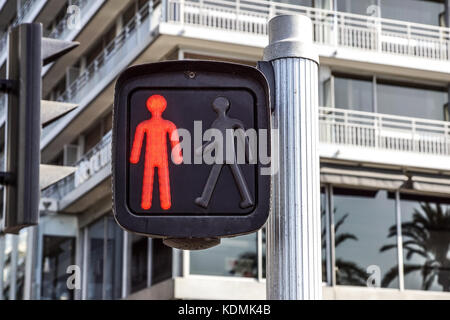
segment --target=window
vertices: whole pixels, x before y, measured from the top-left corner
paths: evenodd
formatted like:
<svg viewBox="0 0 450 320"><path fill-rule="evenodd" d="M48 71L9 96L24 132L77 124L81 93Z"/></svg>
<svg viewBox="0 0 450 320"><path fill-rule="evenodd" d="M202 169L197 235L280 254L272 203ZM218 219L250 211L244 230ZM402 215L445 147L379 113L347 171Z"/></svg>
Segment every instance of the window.
<svg viewBox="0 0 450 320"><path fill-rule="evenodd" d="M163 241L160 239L152 239L152 270L151 285L156 284L172 277L172 248L169 247L163 244Z"/></svg>
<svg viewBox="0 0 450 320"><path fill-rule="evenodd" d="M401 194L401 209L403 248L404 264L403 262L405 289L443 291L450 292L450 202L448 198L446 199L413 195Z"/></svg>
<svg viewBox="0 0 450 320"><path fill-rule="evenodd" d="M428 0L380 0L381 14L383 18L393 19L425 24L440 26L440 16L445 10L444 1Z"/></svg>
<svg viewBox="0 0 450 320"><path fill-rule="evenodd" d="M369 15L380 14L382 18L392 19L439 26L440 25L440 17L445 10L444 0L362 0L337 0L337 10L340 11L363 15ZM372 11L373 6L378 6L378 12Z"/></svg>
<svg viewBox="0 0 450 320"><path fill-rule="evenodd" d="M130 292L133 293L143 289L147 287L147 281L148 259L148 238L146 237L131 234L131 254L130 269L131 281Z"/></svg>
<svg viewBox="0 0 450 320"><path fill-rule="evenodd" d="M225 238L221 239L221 244L212 248L200 251L191 251L190 256L190 273L194 274L210 275L225 276L257 277L258 273L257 250L257 233L231 238Z"/></svg>
<svg viewBox="0 0 450 320"><path fill-rule="evenodd" d="M48 300L71 300L74 298L73 293L75 291L67 289L67 278L68 276L66 272L68 266L75 264L75 237L51 236L44 236L43 241L42 274L41 299Z"/></svg>
<svg viewBox="0 0 450 320"><path fill-rule="evenodd" d="M123 236L123 232L114 220L112 216L109 215L102 218L87 228L87 237L88 241L87 248L87 286L86 299L119 299L121 296Z"/></svg>
<svg viewBox="0 0 450 320"><path fill-rule="evenodd" d="M368 13L368 9L369 7L377 4L377 0L336 0L337 8L338 11L347 12L356 14L367 15Z"/></svg>
<svg viewBox="0 0 450 320"><path fill-rule="evenodd" d="M336 280L337 284L344 285L366 286L370 274L374 269L380 272L381 287L398 288L398 279L387 281L391 273L398 270L397 261L396 238L390 237L392 227L395 223L395 196L383 190L375 191L369 191L334 188L333 193L333 207L335 235L335 250Z"/></svg>
<svg viewBox="0 0 450 320"><path fill-rule="evenodd" d="M391 83L378 81L377 86L377 108L378 112L383 113L404 116L437 120L444 120L444 106L448 99L448 95L443 89L427 87L418 87L402 84Z"/></svg>
<svg viewBox="0 0 450 320"><path fill-rule="evenodd" d="M327 243L329 242L328 231L327 212L327 208L325 188L323 186L320 191L321 191L320 195L321 221L321 238L322 246L321 244L322 250L321 248L322 254L322 282L328 282L329 280L327 276Z"/></svg>
<svg viewBox="0 0 450 320"><path fill-rule="evenodd" d="M100 220L92 225L88 229L89 248L88 251L88 267L87 274L88 278L87 299L102 299L104 262L104 235L105 223L104 219L100 219Z"/></svg>
<svg viewBox="0 0 450 320"><path fill-rule="evenodd" d="M340 108L361 111L374 112L373 103L373 88L372 79L362 78L353 78L337 75L334 77L335 97L335 107Z"/></svg>

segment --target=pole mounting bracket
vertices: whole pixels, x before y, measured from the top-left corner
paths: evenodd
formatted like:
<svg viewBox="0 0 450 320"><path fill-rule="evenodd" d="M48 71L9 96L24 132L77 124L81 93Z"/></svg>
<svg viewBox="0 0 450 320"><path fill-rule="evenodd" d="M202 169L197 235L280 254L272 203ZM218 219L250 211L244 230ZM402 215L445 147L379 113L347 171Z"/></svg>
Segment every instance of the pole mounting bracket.
<svg viewBox="0 0 450 320"><path fill-rule="evenodd" d="M7 93L14 91L17 87L17 81L13 80L5 79L0 79L0 92Z"/></svg>
<svg viewBox="0 0 450 320"><path fill-rule="evenodd" d="M0 185L11 185L15 183L15 176L13 173L9 172L0 172Z"/></svg>

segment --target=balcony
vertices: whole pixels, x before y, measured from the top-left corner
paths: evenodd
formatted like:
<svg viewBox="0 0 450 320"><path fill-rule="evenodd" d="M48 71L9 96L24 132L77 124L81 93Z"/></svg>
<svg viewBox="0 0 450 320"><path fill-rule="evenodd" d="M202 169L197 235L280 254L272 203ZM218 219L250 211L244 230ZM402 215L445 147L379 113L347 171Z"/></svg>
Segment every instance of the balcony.
<svg viewBox="0 0 450 320"><path fill-rule="evenodd" d="M378 163L420 168L430 168L440 170L450 170L450 122L430 120L350 110L321 107L319 119L320 127L320 155L327 158L351 160L361 162Z"/></svg>
<svg viewBox="0 0 450 320"><path fill-rule="evenodd" d="M39 13L44 6L48 0L26 0L21 7L16 18L11 25L11 28L21 23L32 22ZM6 60L7 56L7 41L8 37L5 33L0 35L0 66L2 66Z"/></svg>
<svg viewBox="0 0 450 320"><path fill-rule="evenodd" d="M450 170L450 122L428 120L349 110L324 107L319 107L320 149L321 158L345 160L413 168L425 168L437 170ZM77 206L86 207L96 199L93 190L100 190L99 186L103 186L101 196L107 195L110 191L109 177L111 172L111 132L104 136L100 143L90 151L76 164L77 168L76 172L48 188L42 192L42 197L59 200L59 210L76 210L83 211ZM83 197L88 195L91 199L87 200Z"/></svg>
<svg viewBox="0 0 450 320"><path fill-rule="evenodd" d="M58 209L67 212L80 211L92 205L102 197L105 196L105 187L110 189L110 183L107 179L111 173L111 147L112 133L108 132L97 145L83 156L75 165L77 168L75 172L46 189L42 191L41 198L46 199L58 200ZM75 203L77 209L73 209ZM79 204L82 200L82 205Z"/></svg>
<svg viewBox="0 0 450 320"><path fill-rule="evenodd" d="M173 25L179 25L178 29L171 28L174 35L184 30L186 37L204 37L209 31L212 41L219 39L226 42L240 43L263 48L267 45L267 22L272 16L284 14L301 14L310 17L313 23L314 40L319 46L319 54L324 57L389 64L413 68L427 68L438 73L442 68L442 61L450 62L450 29L447 28L348 13L261 0L236 1L226 0L166 0L165 21ZM440 62L429 65L421 65L417 59ZM240 33L247 35L240 37L226 34L224 31ZM386 54L397 57L391 61L386 59ZM209 30L215 30L216 38ZM412 60L403 57L418 58ZM193 27L202 28L196 31Z"/></svg>
<svg viewBox="0 0 450 320"><path fill-rule="evenodd" d="M71 5L74 5L78 7L80 11L80 26L70 27L69 15L67 15L49 32L45 36L49 38L52 38L64 40L71 40L74 38L73 34L78 33L85 24L91 19L92 15L104 2L104 0L76 0L71 2Z"/></svg>
<svg viewBox="0 0 450 320"><path fill-rule="evenodd" d="M76 80L71 83L67 88L56 100L64 102L68 101L79 104L78 108L45 129L42 134L41 145L43 152L43 160L46 161L48 155L53 155L60 146L59 142L71 137L69 131L82 132L98 114L107 110L112 102L115 79L123 70L139 58L142 59L146 49L155 38L154 28L160 23L161 6L153 7L153 2L149 1L139 11L123 28L123 29L85 69ZM148 55L143 58L146 63L155 57Z"/></svg>

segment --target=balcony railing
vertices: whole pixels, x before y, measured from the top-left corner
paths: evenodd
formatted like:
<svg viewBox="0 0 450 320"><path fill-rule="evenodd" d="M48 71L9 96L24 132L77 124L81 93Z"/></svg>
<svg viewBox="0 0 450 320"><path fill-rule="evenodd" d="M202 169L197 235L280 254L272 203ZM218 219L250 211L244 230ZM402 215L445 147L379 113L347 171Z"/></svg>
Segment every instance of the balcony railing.
<svg viewBox="0 0 450 320"><path fill-rule="evenodd" d="M343 145L361 148L370 148L384 150L442 156L450 156L450 122L438 121L404 117L382 114L324 107L319 107L320 143ZM96 173L111 163L111 131L107 135L76 164L76 172L43 191L42 196L59 200L76 188L81 186L86 182Z"/></svg>
<svg viewBox="0 0 450 320"><path fill-rule="evenodd" d="M69 15L65 15L65 17L59 21L57 25L49 32L46 35L46 37L58 39L65 39L69 33L73 30L70 26L71 21L69 21L70 17ZM99 1L87 0L76 0L71 2L71 5L75 5L79 8L81 17L83 17L83 12L97 3Z"/></svg>
<svg viewBox="0 0 450 320"><path fill-rule="evenodd" d="M152 5L153 1L148 1L139 11L127 24L123 29L121 33L114 38L103 50L96 58L94 61L89 64L85 70L76 80L71 83L64 93L57 98L57 101L65 101L80 102L80 100L86 96L86 90L89 91L92 89L88 84L94 84L99 81L107 75L111 73L111 69L121 61L128 53L132 48L137 46L139 40L136 35L140 26L147 22L151 12L153 10ZM148 37L148 28L145 33ZM149 23L145 25L149 27Z"/></svg>
<svg viewBox="0 0 450 320"><path fill-rule="evenodd" d="M189 25L260 35L267 35L267 23L270 17L283 14L301 14L310 17L313 23L314 41L319 44L352 48L362 50L446 61L450 61L450 28L446 28L354 14L281 3L265 0L167 0L166 17L167 22Z"/></svg>
<svg viewBox="0 0 450 320"><path fill-rule="evenodd" d="M27 0L20 8L16 18L14 20L11 25L11 27L13 27L23 22L27 15L36 3L40 1L41 0ZM7 33L4 33L0 35L0 55L2 54L5 49L6 51L7 43L7 37L8 39Z"/></svg>
<svg viewBox="0 0 450 320"><path fill-rule="evenodd" d="M48 198L61 199L75 189L87 181L96 173L111 163L111 150L112 132L107 133L98 144L84 155L75 165L77 168L75 172L46 189L42 191L42 197Z"/></svg>
<svg viewBox="0 0 450 320"><path fill-rule="evenodd" d="M450 122L438 121L382 114L341 109L320 107L320 142L323 143L346 145L356 147L405 152L442 156L450 156Z"/></svg>

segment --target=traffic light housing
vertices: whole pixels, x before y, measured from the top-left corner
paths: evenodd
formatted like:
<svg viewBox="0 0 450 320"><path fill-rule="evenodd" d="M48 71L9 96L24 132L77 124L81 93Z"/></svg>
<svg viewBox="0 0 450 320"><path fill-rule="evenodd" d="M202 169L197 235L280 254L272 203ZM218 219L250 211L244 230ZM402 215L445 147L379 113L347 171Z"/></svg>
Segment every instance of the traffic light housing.
<svg viewBox="0 0 450 320"><path fill-rule="evenodd" d="M39 199L40 195L39 180L40 150L40 138L41 128L40 117L41 95L41 80L42 58L41 54L42 26L38 24L22 24L13 28L10 33L7 72L8 80L13 84L8 96L6 131L5 137L7 150L6 171L10 176L10 180L5 187L5 206L3 231L7 233L18 233L22 228L37 224L39 215Z"/></svg>
<svg viewBox="0 0 450 320"><path fill-rule="evenodd" d="M130 67L122 73L116 82L113 119L113 208L116 220L125 230L153 237L163 238L166 244L183 249L195 249L204 248L218 243L220 238L246 234L256 231L263 226L268 217L270 204L270 174L261 174L263 168L271 165L259 162L258 150L254 150L258 160L253 163L226 163L222 165L195 161L199 149L194 142L199 140L201 153L208 129L223 131L228 128L240 127L244 130L253 129L257 132L265 130L263 138L266 149L270 154L270 103L268 83L263 74L255 68L238 64L208 61L168 61Z"/></svg>
<svg viewBox="0 0 450 320"><path fill-rule="evenodd" d="M0 172L0 183L4 185L5 196L2 232L17 234L23 228L38 224L39 210L40 190L62 178L68 174L68 168L63 168L56 166L40 165L40 141L41 127L49 124L76 107L75 104L46 101L41 101L41 91L42 81L41 77L42 65L49 64L64 54L75 48L80 43L75 42L44 38L42 36L42 25L38 23L28 23L14 26L9 34L9 48L7 64L7 79L0 80L0 90L7 93L8 99L5 136L6 148L6 172ZM43 173L42 178L39 173Z"/></svg>

